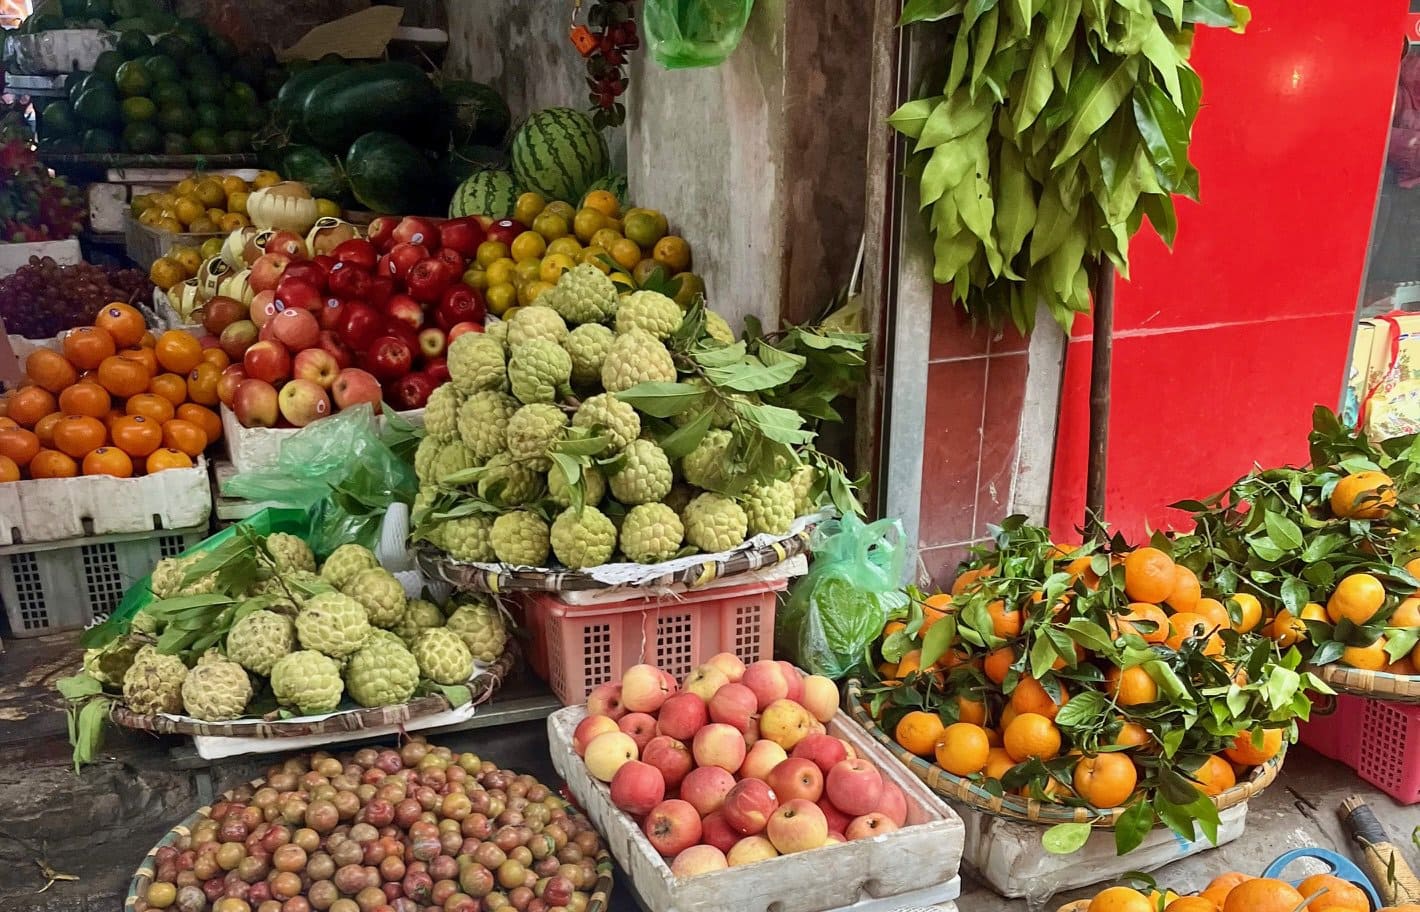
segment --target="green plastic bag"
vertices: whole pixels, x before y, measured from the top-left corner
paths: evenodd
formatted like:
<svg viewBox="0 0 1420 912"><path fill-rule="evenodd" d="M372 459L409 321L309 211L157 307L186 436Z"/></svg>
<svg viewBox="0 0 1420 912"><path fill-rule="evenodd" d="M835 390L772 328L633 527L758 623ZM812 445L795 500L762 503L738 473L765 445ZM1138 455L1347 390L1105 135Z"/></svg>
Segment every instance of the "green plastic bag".
<svg viewBox="0 0 1420 912"><path fill-rule="evenodd" d="M411 503L417 491L417 480L411 465L396 451L413 438L408 423L391 414L387 416L388 431L383 437L376 430L369 407L362 406L321 419L283 441L276 464L268 469L239 474L224 484L222 494L307 512L306 540L318 557L323 557L343 543L356 542L374 550L378 542L380 523L391 502Z"/></svg>
<svg viewBox="0 0 1420 912"><path fill-rule="evenodd" d="M739 44L753 7L753 0L646 0L643 15L650 53L657 62L669 69L716 66L729 57Z"/></svg>
<svg viewBox="0 0 1420 912"><path fill-rule="evenodd" d="M879 636L890 615L908 604L901 585L905 559L904 534L900 520L886 519L867 524L852 514L819 524L812 537L813 563L808 573L793 586L786 606L776 619L776 650L790 656L802 669L835 679L845 677L862 659L871 643Z"/></svg>

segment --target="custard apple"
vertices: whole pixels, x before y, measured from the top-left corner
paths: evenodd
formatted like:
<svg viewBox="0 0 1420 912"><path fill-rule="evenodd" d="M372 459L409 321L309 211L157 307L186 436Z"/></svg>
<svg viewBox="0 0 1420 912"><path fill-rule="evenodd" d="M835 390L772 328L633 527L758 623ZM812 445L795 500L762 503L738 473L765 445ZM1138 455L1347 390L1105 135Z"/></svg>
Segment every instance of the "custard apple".
<svg viewBox="0 0 1420 912"><path fill-rule="evenodd" d="M282 573L299 570L314 572L317 567L314 553L307 543L295 535L277 532L266 536L265 547L276 563L276 573Z"/></svg>
<svg viewBox="0 0 1420 912"><path fill-rule="evenodd" d="M181 686L181 696L186 715L203 721L218 722L236 719L244 714L253 692L252 684L244 668L236 662L211 652L203 657L188 673Z"/></svg>
<svg viewBox="0 0 1420 912"><path fill-rule="evenodd" d="M700 492L687 484L678 482L672 486L671 490L661 501L676 512L678 516L682 516L685 508L693 497Z"/></svg>
<svg viewBox="0 0 1420 912"><path fill-rule="evenodd" d="M572 362L572 383L583 387L600 383L605 358L616 335L609 327L596 323L587 323L572 330L565 345Z"/></svg>
<svg viewBox="0 0 1420 912"><path fill-rule="evenodd" d="M554 289L538 302L549 304L567 323L595 324L604 320L617 308L617 288L610 278L594 265L583 263L564 273L560 276Z"/></svg>
<svg viewBox="0 0 1420 912"><path fill-rule="evenodd" d="M644 382L674 382L677 376L673 359L664 344L651 333L637 327L617 336L607 354L602 373L603 388L612 393L624 391Z"/></svg>
<svg viewBox="0 0 1420 912"><path fill-rule="evenodd" d="M620 548L628 559L637 563L652 564L667 560L674 556L680 548L684 537L684 529L681 519L671 507L663 503L648 503L633 507L626 515L620 530Z"/></svg>
<svg viewBox="0 0 1420 912"><path fill-rule="evenodd" d="M584 465L581 469L579 480L582 488L582 504L588 506L594 506L602 500L606 487L605 477L596 466ZM559 464L554 463L547 474L548 497L555 503L562 507L572 507L571 489L566 475Z"/></svg>
<svg viewBox="0 0 1420 912"><path fill-rule="evenodd" d="M719 429L730 428L733 422L733 412L725 399L715 395L715 397L703 397L697 407L688 408L672 416L670 420L676 427L683 427L698 419L706 407L711 410L711 427ZM680 381L708 392L712 387L701 377L690 377ZM746 398L757 399L751 395L746 394Z"/></svg>
<svg viewBox="0 0 1420 912"><path fill-rule="evenodd" d="M816 469L811 465L801 465L787 480L794 490L795 498L794 510L796 517L812 513L815 506L813 494L813 487L817 479Z"/></svg>
<svg viewBox="0 0 1420 912"><path fill-rule="evenodd" d="M150 612L140 608L130 620L130 630L135 633L144 634L155 637L166 624Z"/></svg>
<svg viewBox="0 0 1420 912"><path fill-rule="evenodd" d="M434 436L426 436L419 442L414 455L414 467L416 476L422 485L430 483L434 480L432 469L435 459L443 445L446 441Z"/></svg>
<svg viewBox="0 0 1420 912"><path fill-rule="evenodd" d="M742 494L740 500L747 518L749 534L754 535L764 533L779 535L787 532L796 516L794 488L787 481L775 480L766 483L749 485Z"/></svg>
<svg viewBox="0 0 1420 912"><path fill-rule="evenodd" d="M256 610L244 616L232 627L227 636L225 646L228 656L247 670L260 675L269 676L274 665L280 658L290 653L295 648L295 629L291 619L281 614L266 610Z"/></svg>
<svg viewBox="0 0 1420 912"><path fill-rule="evenodd" d="M568 422L566 414L556 405L545 403L536 403L523 406L509 419L507 430L507 448L510 455L537 471L546 471L553 465L550 456L553 447L563 438Z"/></svg>
<svg viewBox="0 0 1420 912"><path fill-rule="evenodd" d="M337 591L331 583L317 574L309 571L299 570L284 573L276 580L270 582L268 592L276 597L280 603L291 603L294 598L294 607L299 607L313 596L324 593Z"/></svg>
<svg viewBox="0 0 1420 912"><path fill-rule="evenodd" d="M428 600L416 598L408 601L404 614L399 623L392 630L408 646L421 630L444 625L444 615L438 606Z"/></svg>
<svg viewBox="0 0 1420 912"><path fill-rule="evenodd" d="M310 599L296 616L295 627L301 646L306 649L313 649L333 658L344 658L363 646L370 635L371 629L366 610L360 601L341 593L333 592L319 595Z"/></svg>
<svg viewBox="0 0 1420 912"><path fill-rule="evenodd" d="M151 590L156 598L163 599L175 596L181 588L185 574L185 562L178 558L164 558L158 562L151 573L149 582Z"/></svg>
<svg viewBox="0 0 1420 912"><path fill-rule="evenodd" d="M282 705L296 709L303 716L330 712L338 708L344 689L339 663L315 650L301 650L289 654L277 661L270 674L270 684L277 701Z"/></svg>
<svg viewBox="0 0 1420 912"><path fill-rule="evenodd" d="M491 534L492 545L498 561L509 564L524 566L541 566L546 563L549 547L549 529L547 523L535 514L524 509L501 514L494 521Z"/></svg>
<svg viewBox="0 0 1420 912"><path fill-rule="evenodd" d="M512 392L524 404L555 402L558 397L570 394L569 382L572 368L570 356L560 344L546 339L532 339L514 347L508 366L508 375Z"/></svg>
<svg viewBox="0 0 1420 912"><path fill-rule="evenodd" d="M348 543L339 546L329 555L320 570L320 577L337 589L342 589L356 574L365 569L378 566L378 561L370 550L358 544Z"/></svg>
<svg viewBox="0 0 1420 912"><path fill-rule="evenodd" d="M342 591L363 606L370 624L383 628L389 628L400 622L406 607L406 597L401 583L388 570L378 567L365 570L355 576Z"/></svg>
<svg viewBox="0 0 1420 912"><path fill-rule="evenodd" d="M673 482L673 474L669 461L661 447L651 440L637 439L630 442L622 453L620 467L609 475L608 482L613 496L623 504L630 505L649 503L661 500L670 490Z"/></svg>
<svg viewBox="0 0 1420 912"><path fill-rule="evenodd" d="M439 544L455 560L476 562L493 560L493 552L490 538L492 525L491 517L481 515L470 515L446 521L439 526Z"/></svg>
<svg viewBox="0 0 1420 912"><path fill-rule="evenodd" d="M730 498L714 493L704 493L696 497L686 506L682 518L685 528L686 541L703 552L714 553L725 551L737 546L745 540L748 523L745 511Z"/></svg>
<svg viewBox="0 0 1420 912"><path fill-rule="evenodd" d="M385 637L372 637L370 642L351 656L345 670L345 685L352 699L361 706L370 707L403 704L414 694L419 682L420 668L412 653L399 639Z"/></svg>
<svg viewBox="0 0 1420 912"><path fill-rule="evenodd" d="M567 338L568 330L565 321L554 309L547 305L536 305L518 308L508 321L507 342L510 351L516 356L518 349L529 342L539 340L551 342L559 346Z"/></svg>
<svg viewBox="0 0 1420 912"><path fill-rule="evenodd" d="M124 676L122 689L126 705L133 712L146 715L159 713L178 714L182 712L182 685L188 673L187 665L177 656L160 654L154 646L144 646L138 652Z"/></svg>
<svg viewBox="0 0 1420 912"><path fill-rule="evenodd" d="M718 491L725 488L734 448L734 437L730 431L714 429L707 432L695 449L683 457L681 463L681 474L688 483L707 490Z"/></svg>
<svg viewBox="0 0 1420 912"><path fill-rule="evenodd" d="M477 491L479 498L490 503L505 506L515 506L527 503L537 498L544 489L543 476L529 466L515 460L507 451L496 455L487 461L477 484Z"/></svg>
<svg viewBox="0 0 1420 912"><path fill-rule="evenodd" d="M590 397L582 402L572 420L574 427L588 430L609 438L608 452L619 452L641 434L640 416L631 405L608 393L602 393Z"/></svg>
<svg viewBox="0 0 1420 912"><path fill-rule="evenodd" d="M507 347L507 340L508 322L504 320L491 320L485 324L484 336L495 341L506 351Z"/></svg>
<svg viewBox="0 0 1420 912"><path fill-rule="evenodd" d="M424 426L427 437L435 437L447 440L457 436L457 415L463 399L453 383L446 383L437 387L429 397L425 406Z"/></svg>
<svg viewBox="0 0 1420 912"><path fill-rule="evenodd" d="M468 647L458 633L445 627L424 630L415 638L411 651L417 662L421 675L439 684L452 685L466 682L473 673L473 658Z"/></svg>
<svg viewBox="0 0 1420 912"><path fill-rule="evenodd" d="M681 324L683 315L680 306L672 299L658 292L644 290L634 292L621 301L616 312L616 329L619 334L624 334L634 329L644 330L659 339L666 340Z"/></svg>
<svg viewBox="0 0 1420 912"><path fill-rule="evenodd" d="M520 405L518 401L508 394L493 390L486 390L471 394L459 409L457 420L459 437L476 459L485 460L506 449L506 434L508 421Z"/></svg>
<svg viewBox="0 0 1420 912"><path fill-rule="evenodd" d="M601 565L609 561L616 548L617 531L611 520L594 506L586 506L579 512L570 507L558 514L551 527L550 539L553 552L561 563L567 567L577 569Z"/></svg>
<svg viewBox="0 0 1420 912"><path fill-rule="evenodd" d="M447 441L440 448L430 468L429 482L438 483L452 474L468 469L477 464L475 456L459 437Z"/></svg>
<svg viewBox="0 0 1420 912"><path fill-rule="evenodd" d="M502 345L482 334L470 332L460 335L447 349L447 364L450 374L450 381L461 394L468 395L481 390L494 390L504 388L506 383L506 358Z"/></svg>
<svg viewBox="0 0 1420 912"><path fill-rule="evenodd" d="M179 589L178 595L192 595L213 593L218 591L218 573L214 571L199 578Z"/></svg>
<svg viewBox="0 0 1420 912"><path fill-rule="evenodd" d="M125 676L143 645L140 641L127 637L120 637L100 647L85 650L83 657L83 670L106 688L121 688Z"/></svg>
<svg viewBox="0 0 1420 912"><path fill-rule="evenodd" d="M501 612L490 603L481 600L462 603L447 618L446 627L459 635L475 660L485 663L492 663L501 656L507 641L507 633Z"/></svg>
<svg viewBox="0 0 1420 912"><path fill-rule="evenodd" d="M705 318L705 333L712 339L727 345L732 345L737 341L733 330L727 320L719 314L707 308L704 312Z"/></svg>

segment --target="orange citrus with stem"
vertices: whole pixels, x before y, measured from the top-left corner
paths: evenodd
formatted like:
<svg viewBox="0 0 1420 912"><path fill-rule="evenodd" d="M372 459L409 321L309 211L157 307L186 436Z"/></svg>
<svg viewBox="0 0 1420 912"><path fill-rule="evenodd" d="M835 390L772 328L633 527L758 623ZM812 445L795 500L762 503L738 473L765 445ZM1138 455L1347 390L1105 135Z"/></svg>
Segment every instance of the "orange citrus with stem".
<svg viewBox="0 0 1420 912"><path fill-rule="evenodd" d="M1137 785L1137 770L1132 760L1123 752L1109 752L1083 758L1075 766L1073 777L1073 787L1081 797L1097 808L1112 808L1125 804L1134 793Z"/></svg>
<svg viewBox="0 0 1420 912"><path fill-rule="evenodd" d="M42 446L49 448L53 448L53 433L55 425L66 416L61 412L53 412L38 420L32 429L40 441Z"/></svg>
<svg viewBox="0 0 1420 912"><path fill-rule="evenodd" d="M82 459L82 469L84 475L109 475L117 477L131 477L133 470L132 461L128 455L118 448L105 446L91 451Z"/></svg>
<svg viewBox="0 0 1420 912"><path fill-rule="evenodd" d="M1195 614L1208 620L1210 629L1216 630L1231 629L1232 625L1231 619L1227 610L1222 603L1215 599L1209 598L1199 598L1191 612L1184 612Z"/></svg>
<svg viewBox="0 0 1420 912"><path fill-rule="evenodd" d="M1223 906L1223 912L1294 912L1302 905L1304 897L1296 888L1283 881L1266 878L1257 878L1244 881L1231 890Z"/></svg>
<svg viewBox="0 0 1420 912"><path fill-rule="evenodd" d="M1348 646L1344 648L1340 661L1344 664L1354 668L1371 671L1382 671L1389 663L1389 657L1385 650L1387 643L1386 637L1380 636L1371 644L1367 646Z"/></svg>
<svg viewBox="0 0 1420 912"><path fill-rule="evenodd" d="M1014 767L1017 763L1003 747L991 747L989 751L987 761L982 771L986 777L999 780Z"/></svg>
<svg viewBox="0 0 1420 912"><path fill-rule="evenodd" d="M141 393L128 399L125 404L125 412L129 415L140 415L160 425L174 416L175 412L173 404L167 399L157 393Z"/></svg>
<svg viewBox="0 0 1420 912"><path fill-rule="evenodd" d="M1190 611L1201 596L1201 586L1195 573L1190 569L1182 565L1176 565L1173 589L1164 600L1173 611Z"/></svg>
<svg viewBox="0 0 1420 912"><path fill-rule="evenodd" d="M1282 750L1283 736L1281 729L1263 729L1260 747L1254 742L1252 732L1246 731L1236 735L1232 745L1224 750L1224 754L1227 759L1244 766L1258 766L1274 758Z"/></svg>
<svg viewBox="0 0 1420 912"><path fill-rule="evenodd" d="M1308 912L1370 912L1370 902L1365 892L1351 882L1329 874L1316 874L1306 878L1297 885L1297 891L1307 898L1321 892L1307 907Z"/></svg>
<svg viewBox="0 0 1420 912"><path fill-rule="evenodd" d="M1219 755L1211 755L1191 774L1197 783L1199 790L1211 797L1216 796L1236 785L1236 776L1230 764Z"/></svg>
<svg viewBox="0 0 1420 912"><path fill-rule="evenodd" d="M41 449L40 441L37 435L29 430L21 428L0 430L0 454L8 458L18 465L23 466L28 464Z"/></svg>
<svg viewBox="0 0 1420 912"><path fill-rule="evenodd" d="M1116 886L1107 888L1096 895L1090 902L1086 912L1155 912L1155 908L1144 894L1129 887Z"/></svg>
<svg viewBox="0 0 1420 912"><path fill-rule="evenodd" d="M108 431L103 422L97 418L80 415L72 415L63 418L54 426L53 439L55 448L75 459L80 459L93 450L104 445L108 437Z"/></svg>
<svg viewBox="0 0 1420 912"><path fill-rule="evenodd" d="M944 593L936 593L923 600L922 607L924 620L918 635L923 636L939 621L951 612L951 595Z"/></svg>
<svg viewBox="0 0 1420 912"><path fill-rule="evenodd" d="M1171 649L1180 650L1188 640L1206 638L1203 649L1204 655L1217 656L1224 652L1224 644L1216 632L1216 625L1200 615L1185 612L1174 615L1169 621L1171 632L1165 642Z"/></svg>
<svg viewBox="0 0 1420 912"><path fill-rule="evenodd" d="M1162 643L1167 639L1170 631L1168 617L1164 611L1155 604L1141 602L1131 602L1125 614L1115 616L1110 620L1118 635L1135 634L1149 644Z"/></svg>
<svg viewBox="0 0 1420 912"><path fill-rule="evenodd" d="M1050 718L1036 713L1023 713L1016 716L1005 729L1003 737L1003 746L1012 759L1020 762L1033 758L1048 760L1059 756L1062 742L1061 733Z"/></svg>
<svg viewBox="0 0 1420 912"><path fill-rule="evenodd" d="M944 725L937 714L919 710L907 713L897 724L894 734L898 744L915 755L926 757L932 755L938 741L944 730Z"/></svg>
<svg viewBox="0 0 1420 912"><path fill-rule="evenodd" d="M1220 910L1224 904L1228 894L1238 885L1252 878L1248 875L1234 871L1224 873L1217 876L1207 885L1200 895L1211 900Z"/></svg>
<svg viewBox="0 0 1420 912"><path fill-rule="evenodd" d="M1124 721L1121 725L1119 732L1115 735L1112 743L1119 745L1131 747L1142 747L1150 744L1151 740L1148 730L1138 723L1131 721Z"/></svg>
<svg viewBox="0 0 1420 912"><path fill-rule="evenodd" d="M1001 647L987 654L983 664L983 670L988 679L997 684L1002 684L1006 679L1011 667L1016 660L1016 655L1012 647Z"/></svg>
<svg viewBox="0 0 1420 912"><path fill-rule="evenodd" d="M160 448L147 456L145 463L145 469L150 474L167 469L180 468L193 468L192 458L181 451L170 448Z"/></svg>
<svg viewBox="0 0 1420 912"><path fill-rule="evenodd" d="M1135 706L1156 702L1159 696L1158 685L1142 666L1135 665L1127 668L1111 667L1106 676L1106 690L1119 706Z"/></svg>
<svg viewBox="0 0 1420 912"><path fill-rule="evenodd" d="M899 662L895 671L895 677L904 679L909 675L920 671L921 649L914 649L903 655Z"/></svg>
<svg viewBox="0 0 1420 912"><path fill-rule="evenodd" d="M1394 627L1420 627L1420 597L1413 596L1403 600L1392 615L1386 625Z"/></svg>
<svg viewBox="0 0 1420 912"><path fill-rule="evenodd" d="M1173 592L1176 576L1176 565L1169 556L1157 548L1146 546L1129 553L1124 559L1125 591L1131 600L1156 604L1165 600Z"/></svg>
<svg viewBox="0 0 1420 912"><path fill-rule="evenodd" d="M994 600L987 605L987 611L992 623L992 632L998 637L1005 639L1012 639L1021 633L1023 622L1022 612L1017 608L1009 606L1002 600Z"/></svg>
<svg viewBox="0 0 1420 912"><path fill-rule="evenodd" d="M958 694L956 701L958 708L958 721L980 725L984 725L986 717L986 707L983 701Z"/></svg>
<svg viewBox="0 0 1420 912"><path fill-rule="evenodd" d="M1327 602L1326 611L1332 623L1338 623L1343 617L1358 625L1365 625L1384 604L1385 590L1379 579L1368 573L1352 573L1341 579Z"/></svg>
<svg viewBox="0 0 1420 912"><path fill-rule="evenodd" d="M103 359L116 353L117 348L112 337L105 329L94 326L77 327L65 334L62 345L64 357L80 370L95 370Z"/></svg>
<svg viewBox="0 0 1420 912"><path fill-rule="evenodd" d="M1219 912L1218 907L1212 900L1202 896L1182 896L1165 905L1165 912Z"/></svg>
<svg viewBox="0 0 1420 912"><path fill-rule="evenodd" d="M946 771L959 776L968 776L982 771L986 766L990 756L991 747L985 730L980 726L964 722L958 722L946 727L935 744L935 757L939 766Z"/></svg>
<svg viewBox="0 0 1420 912"><path fill-rule="evenodd" d="M149 391L159 395L166 399L175 407L183 404L187 399L187 381L184 376L172 373L161 373L149 380Z"/></svg>
<svg viewBox="0 0 1420 912"><path fill-rule="evenodd" d="M1011 694L1010 705L1020 714L1033 713L1041 715L1053 720L1060 710L1069 700L1069 692L1061 684L1059 699L1053 698L1040 682L1031 677L1021 677Z"/></svg>
<svg viewBox="0 0 1420 912"><path fill-rule="evenodd" d="M961 573L953 583L951 589L951 596L959 595L971 589L980 578L993 576L997 569L989 567L970 569Z"/></svg>
<svg viewBox="0 0 1420 912"><path fill-rule="evenodd" d="M1333 514L1338 517L1352 519L1376 519L1385 516L1396 503L1396 494L1393 481L1386 473L1377 471L1365 471L1350 474L1340 479L1332 491L1329 502Z"/></svg>
<svg viewBox="0 0 1420 912"><path fill-rule="evenodd" d="M1239 613L1239 619L1233 626L1238 632L1245 633L1254 631L1261 625L1263 617L1263 610L1259 599L1250 593L1242 592L1233 594L1230 598L1236 606Z"/></svg>

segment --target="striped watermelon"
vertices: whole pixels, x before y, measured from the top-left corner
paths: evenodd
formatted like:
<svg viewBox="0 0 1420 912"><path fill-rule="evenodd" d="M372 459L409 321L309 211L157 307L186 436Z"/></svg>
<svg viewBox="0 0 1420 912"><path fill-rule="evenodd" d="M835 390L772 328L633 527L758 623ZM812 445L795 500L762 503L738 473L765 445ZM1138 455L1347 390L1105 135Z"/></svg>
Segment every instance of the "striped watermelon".
<svg viewBox="0 0 1420 912"><path fill-rule="evenodd" d="M518 130L512 143L510 155L514 174L523 186L551 200L578 201L589 186L609 171L609 156L604 138L586 115L570 108L550 108L532 115Z"/></svg>
<svg viewBox="0 0 1420 912"><path fill-rule="evenodd" d="M624 207L628 207L629 197L628 180L626 174L612 173L598 179L586 188L587 193L598 190L605 190L611 192Z"/></svg>
<svg viewBox="0 0 1420 912"><path fill-rule="evenodd" d="M502 219L512 215L520 191L513 176L507 172L489 169L479 171L462 182L454 193L449 206L449 217L456 218L473 215L479 215Z"/></svg>

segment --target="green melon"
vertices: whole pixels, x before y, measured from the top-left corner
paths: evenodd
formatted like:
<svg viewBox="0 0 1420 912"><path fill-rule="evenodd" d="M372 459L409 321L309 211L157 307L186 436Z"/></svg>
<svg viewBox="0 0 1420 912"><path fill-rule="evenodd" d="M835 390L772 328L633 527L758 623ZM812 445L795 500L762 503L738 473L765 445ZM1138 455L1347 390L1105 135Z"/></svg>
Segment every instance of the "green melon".
<svg viewBox="0 0 1420 912"><path fill-rule="evenodd" d="M520 127L513 141L510 154L514 173L519 183L551 200L578 201L590 185L609 171L609 158L605 140L586 115L570 108L550 108L534 114Z"/></svg>
<svg viewBox="0 0 1420 912"><path fill-rule="evenodd" d="M507 172L489 169L477 172L461 183L450 201L449 216L455 218L473 215L481 215L499 219L511 217L520 191L514 177Z"/></svg>
<svg viewBox="0 0 1420 912"><path fill-rule="evenodd" d="M511 114L507 103L498 92L489 85L470 81L450 81L441 86L440 93L445 103L452 141L455 146L468 145L502 145L510 126Z"/></svg>

